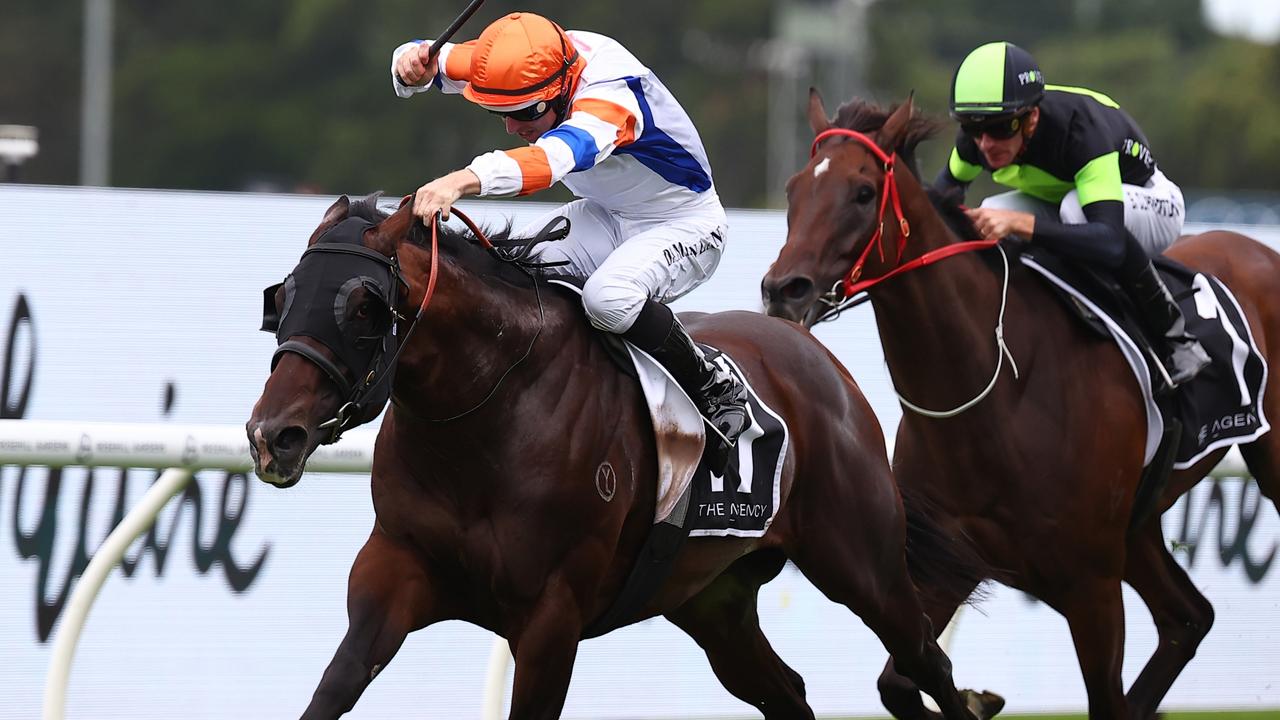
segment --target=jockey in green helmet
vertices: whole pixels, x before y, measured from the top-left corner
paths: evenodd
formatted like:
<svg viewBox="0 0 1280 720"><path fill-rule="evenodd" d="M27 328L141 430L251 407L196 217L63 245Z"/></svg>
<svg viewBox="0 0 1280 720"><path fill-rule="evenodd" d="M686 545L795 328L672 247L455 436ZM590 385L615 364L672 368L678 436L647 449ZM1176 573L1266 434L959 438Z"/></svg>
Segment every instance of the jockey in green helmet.
<svg viewBox="0 0 1280 720"><path fill-rule="evenodd" d="M979 208L967 212L980 233L988 238L1015 235L1112 274L1131 296L1174 386L1189 380L1210 361L1199 342L1186 331L1183 315L1149 259L1173 243L1181 233L1185 210L1181 190L1159 170L1147 139L1135 121L1109 97L1084 88L1048 85L1032 55L1010 42L992 42L975 49L962 61L953 78L950 101L951 115L961 125L950 159L933 184L940 191L960 194L983 171L991 172L993 180L1014 190L985 199Z"/></svg>

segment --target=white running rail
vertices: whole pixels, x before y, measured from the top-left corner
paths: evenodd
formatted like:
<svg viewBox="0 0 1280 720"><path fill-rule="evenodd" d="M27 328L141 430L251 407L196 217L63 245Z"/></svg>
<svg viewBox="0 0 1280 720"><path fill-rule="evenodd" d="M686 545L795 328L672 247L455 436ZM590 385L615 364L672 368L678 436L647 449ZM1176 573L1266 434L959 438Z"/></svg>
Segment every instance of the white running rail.
<svg viewBox="0 0 1280 720"><path fill-rule="evenodd" d="M173 468L249 471L254 469L244 426L224 425L189 425L70 422L22 420L0 420L0 464L62 466L91 466L164 469ZM307 462L307 472L340 473L367 473L371 470L375 430L351 431L337 444L318 448Z"/></svg>
<svg viewBox="0 0 1280 720"><path fill-rule="evenodd" d="M76 646L92 605L105 580L137 537L146 532L169 500L184 490L196 471L203 469L251 470L253 466L244 427L216 425L133 424L0 420L0 465L93 466L164 469L159 478L113 530L94 553L71 594L53 645L44 696L43 720L62 720L65 713L65 697ZM308 461L307 473L366 473L371 470L375 431L354 431L337 444L319 448Z"/></svg>
<svg viewBox="0 0 1280 720"><path fill-rule="evenodd" d="M253 470L245 429L239 426L102 423L16 420L0 420L0 465L89 466L163 469L161 476L97 549L72 592L53 646L44 697L43 720L64 720L66 691L76 646L92 605L106 578L136 538L147 531L170 499L184 490L195 472L202 469ZM308 460L307 473L366 473L371 470L376 429L350 432L337 445L319 447ZM511 657L506 640L496 636L489 660L482 707L482 720L497 720L502 716L506 673ZM1234 447L1211 474L1216 477L1248 477L1248 473L1238 449ZM954 618L942 641L947 644L955 624Z"/></svg>

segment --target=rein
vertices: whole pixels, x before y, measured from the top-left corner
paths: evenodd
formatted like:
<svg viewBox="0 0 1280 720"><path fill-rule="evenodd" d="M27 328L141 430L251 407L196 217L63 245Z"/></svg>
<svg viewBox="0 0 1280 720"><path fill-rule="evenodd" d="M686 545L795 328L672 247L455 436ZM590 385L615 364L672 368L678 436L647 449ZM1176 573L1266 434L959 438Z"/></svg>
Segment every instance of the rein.
<svg viewBox="0 0 1280 720"><path fill-rule="evenodd" d="M351 427L360 409L359 403L366 396L392 377L400 356L418 323L433 298L437 283L439 263L439 236L441 219L439 213L431 219L431 261L426 290L424 296L401 341L380 375L375 378L371 371L365 382L337 412L334 417L320 424L317 428L331 431L327 443L337 442L343 432ZM491 399L508 375L529 356L545 325L545 312L539 286L534 282L540 317L540 325L525 351L498 379L494 385L477 404L460 413L443 419L422 418L429 422L442 423L459 419L476 411ZM495 246L473 220L455 207L452 212L459 217L483 247L496 252ZM325 365L333 365L317 353L317 357L307 356L329 372ZM396 334L397 323L393 322L389 334ZM393 310L393 317L402 320L406 318Z"/></svg>
<svg viewBox="0 0 1280 720"><path fill-rule="evenodd" d="M884 261L883 239L885 214L891 200L900 231L896 262L900 263L911 229L902 209L900 195L895 173L896 154L888 155L868 136L860 132L844 128L830 128L817 135L811 146L811 158L817 155L819 143L830 137L849 137L861 144L882 163L885 175L875 232L860 256L842 280L838 281L831 291L819 299L830 307L814 323L835 319L846 309L866 301L870 296L854 297L877 284L896 276L963 253L995 247L1000 252L1004 268L1000 308L995 333L998 361L992 377L986 387L973 398L952 409L940 411L930 410L911 403L895 389L895 394L905 407L921 415L932 418L949 418L960 414L977 404L993 390L1007 355L1015 378L1019 376L1016 363L1004 339L1004 317L1007 304L1009 273L1008 259L997 238L950 243L897 266L879 277L859 280L872 246L878 247L880 260Z"/></svg>
<svg viewBox="0 0 1280 720"><path fill-rule="evenodd" d="M1004 249L996 245L1001 256L1004 268L1000 306L995 333L998 361L990 381L982 391L970 400L948 410L939 411L926 409L910 402L895 388L895 394L904 406L920 415L937 419L954 417L969 409L985 398L993 390L1001 371L1004 358L1008 357L1015 380L1019 377L1019 372L1015 361L1004 339L1004 319L1007 302L1009 277L1010 273L1007 255Z"/></svg>
<svg viewBox="0 0 1280 720"><path fill-rule="evenodd" d="M478 410L492 398L509 375L531 355L534 346L545 327L545 310L541 295L540 287L535 280L534 287L539 311L540 325L523 354L501 374L495 383L479 402L463 412L444 418L422 418L428 422L441 423L457 420ZM391 368L398 358L400 352L407 343L419 319L430 303L435 289L439 263L438 240L441 218L438 211L432 219L431 247L432 256L427 288L422 302L410 325L401 344L392 360ZM491 251L496 251L495 246L471 218L457 208L453 208L452 213L458 216L473 234L483 247Z"/></svg>

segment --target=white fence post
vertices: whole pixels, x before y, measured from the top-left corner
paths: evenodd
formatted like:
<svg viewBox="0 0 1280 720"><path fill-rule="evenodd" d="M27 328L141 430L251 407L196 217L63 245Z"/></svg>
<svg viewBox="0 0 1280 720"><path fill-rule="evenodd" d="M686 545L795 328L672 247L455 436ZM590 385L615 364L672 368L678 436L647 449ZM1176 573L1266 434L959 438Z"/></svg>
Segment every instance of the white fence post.
<svg viewBox="0 0 1280 720"><path fill-rule="evenodd" d="M136 538L149 529L164 506L187 486L196 470L210 468L244 471L253 468L242 426L193 426L0 420L0 464L140 468L165 468L163 473L96 551L74 588L54 641L44 696L43 720L62 720L65 712L65 698L76 646L92 604L109 574ZM366 473L371 470L375 430L351 432L341 444L319 448L308 461L308 472L337 472ZM503 715L507 668L512 658L507 640L495 636L489 659L482 703L482 720L499 720ZM1249 477L1238 449L1233 448L1211 474L1216 477ZM955 614L939 641L945 649L949 647L960 613Z"/></svg>
<svg viewBox="0 0 1280 720"><path fill-rule="evenodd" d="M495 635L487 668L481 716L481 720L499 720L503 717L504 701L506 685L506 671L511 659L510 646L505 638Z"/></svg>
<svg viewBox="0 0 1280 720"><path fill-rule="evenodd" d="M66 689L76 646L90 609L106 578L135 539L151 527L159 513L171 498L182 491L191 481L193 472L182 468L171 468L164 471L139 502L110 533L94 554L76 585L61 622L61 627L55 639L45 688L43 716L44 720L62 720L64 716Z"/></svg>
<svg viewBox="0 0 1280 720"><path fill-rule="evenodd" d="M198 469L252 470L253 464L243 426L226 425L190 425L0 420L0 465L111 467L164 469L159 478L98 547L74 587L54 638L44 695L43 720L63 720L66 694L76 647L91 607L108 576L137 538L148 530L168 501L185 489ZM308 472L343 472L366 473L370 472L376 429L349 433L341 443L319 448L308 461Z"/></svg>

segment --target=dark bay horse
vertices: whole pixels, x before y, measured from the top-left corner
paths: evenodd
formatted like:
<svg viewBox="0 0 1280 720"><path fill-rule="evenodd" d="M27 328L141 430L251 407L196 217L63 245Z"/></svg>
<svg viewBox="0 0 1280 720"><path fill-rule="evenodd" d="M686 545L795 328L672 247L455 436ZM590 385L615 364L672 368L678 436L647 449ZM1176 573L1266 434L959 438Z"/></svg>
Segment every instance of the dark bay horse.
<svg viewBox="0 0 1280 720"><path fill-rule="evenodd" d="M893 469L903 490L924 492L950 516L949 530L969 536L1001 580L1042 600L1067 618L1087 691L1090 718L1150 718L1212 625L1213 608L1169 553L1157 514L1126 535L1144 457L1145 411L1139 388L1115 344L1089 334L1039 278L1012 261L1006 271L996 250L983 250L941 258L871 286L868 291L891 378L902 400L939 411L974 404L952 417L928 417L907 407L897 433ZM833 127L816 92L810 95L809 120L818 138L811 162L790 180L787 242L761 285L769 314L812 323L822 311L818 296L845 277L881 227L883 253L870 250L861 277L879 279L920 259L962 248L915 177L899 163L891 174L880 155L910 158L917 143L937 131L937 123L913 116L910 100L888 113L858 100L841 107L833 126L866 133L860 138ZM1234 232L1214 232L1181 240L1167 254L1191 268L1215 275L1234 291L1264 356L1280 358L1280 255ZM1149 608L1158 631L1158 647L1126 695L1121 674L1125 630L1120 583L1129 582ZM1275 503L1280 495L1280 433L1272 431L1240 449L1262 492ZM898 719L929 718L911 684L887 667L880 681L882 700ZM1172 476L1157 509L1162 512L1220 461L1225 449ZM1280 374L1271 372L1262 407L1270 418L1280 417ZM943 628L964 595L927 606L935 628ZM1001 316L1007 358L998 343ZM894 216L900 206L905 226Z"/></svg>
<svg viewBox="0 0 1280 720"><path fill-rule="evenodd" d="M367 262L367 250L397 261L404 278L403 307L421 307L433 287L434 294L417 321L395 315L367 280L336 278L349 291L338 322L354 349L334 350L305 327L283 341L303 344L278 355L247 426L259 477L284 488L298 482L308 456L333 430L326 418L343 417L344 386L360 383L366 368L343 366L343 358L382 336L406 338L395 368L393 393L378 435L371 481L376 522L351 571L348 594L349 627L303 717L332 719L349 710L411 632L446 619L463 619L508 638L516 661L511 718L555 718L561 712L582 630L611 607L654 521L657 468L654 432L636 382L617 367L583 318L579 300L481 249L469 233L441 228L436 252L406 205L388 217L369 198L351 203L345 196L331 206L307 245L314 250L326 232L356 217L366 222L345 249L353 262ZM684 316L694 336L729 352L767 403L785 416L794 450L786 459L779 514L761 538L691 538L666 581L630 623L662 613L702 646L725 689L771 718L812 718L802 679L775 654L757 623L756 592L790 560L826 595L857 613L885 644L899 669L938 700L948 718L989 717L1003 702L988 695L957 692L910 576L904 543L912 543L911 563L921 583L930 558L939 569L965 559L905 509L888 465L881 428L847 370L799 325L747 312ZM298 312L307 279L295 269L293 296L275 292L266 313ZM592 481L605 461L617 470L616 492L606 497ZM978 569L929 581L966 593ZM335 314L330 300L315 316L318 324Z"/></svg>

